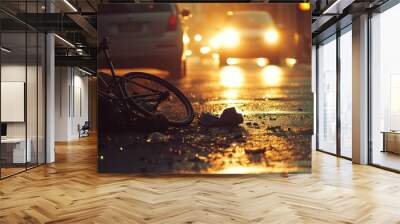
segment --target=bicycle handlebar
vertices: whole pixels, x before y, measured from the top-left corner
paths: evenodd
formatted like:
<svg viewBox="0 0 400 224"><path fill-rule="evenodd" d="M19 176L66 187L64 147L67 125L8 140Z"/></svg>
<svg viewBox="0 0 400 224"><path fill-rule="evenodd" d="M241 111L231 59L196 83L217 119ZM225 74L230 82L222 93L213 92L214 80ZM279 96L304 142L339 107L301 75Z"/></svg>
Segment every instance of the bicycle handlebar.
<svg viewBox="0 0 400 224"><path fill-rule="evenodd" d="M105 57L111 72L113 78L113 82L115 82L115 80L114 78L116 77L115 70L113 63L112 63L109 51L111 42L109 38L109 37L105 36L99 44L98 49L98 53L103 52L104 52Z"/></svg>
<svg viewBox="0 0 400 224"><path fill-rule="evenodd" d="M105 50L109 50L111 42L109 38L108 37L104 37L100 43L99 44L98 49L98 53L99 53Z"/></svg>

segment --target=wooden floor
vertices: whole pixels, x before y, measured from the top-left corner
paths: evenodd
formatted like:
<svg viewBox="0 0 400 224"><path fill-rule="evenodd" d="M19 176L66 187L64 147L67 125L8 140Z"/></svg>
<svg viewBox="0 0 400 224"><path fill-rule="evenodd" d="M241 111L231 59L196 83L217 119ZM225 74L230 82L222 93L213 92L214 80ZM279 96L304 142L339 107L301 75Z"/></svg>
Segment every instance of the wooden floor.
<svg viewBox="0 0 400 224"><path fill-rule="evenodd" d="M374 164L380 165L386 167L397 170L400 170L400 155L398 154L393 153L389 152L383 152L376 150L375 149L373 156L373 160Z"/></svg>
<svg viewBox="0 0 400 224"><path fill-rule="evenodd" d="M86 138L85 140L57 145L57 163L40 167L4 180L0 181L0 223L174 223L351 223L400 223L400 175L372 167L353 165L348 161L318 152L313 153L313 173L287 176L266 175L214 177L206 176L177 176L141 177L130 175L98 174L96 170L96 144L94 138Z"/></svg>
<svg viewBox="0 0 400 224"><path fill-rule="evenodd" d="M25 167L21 168L23 167L13 168L15 167L10 168L6 167L8 168L0 168L1 169L1 173L2 177L6 177L17 173L22 172L26 170Z"/></svg>

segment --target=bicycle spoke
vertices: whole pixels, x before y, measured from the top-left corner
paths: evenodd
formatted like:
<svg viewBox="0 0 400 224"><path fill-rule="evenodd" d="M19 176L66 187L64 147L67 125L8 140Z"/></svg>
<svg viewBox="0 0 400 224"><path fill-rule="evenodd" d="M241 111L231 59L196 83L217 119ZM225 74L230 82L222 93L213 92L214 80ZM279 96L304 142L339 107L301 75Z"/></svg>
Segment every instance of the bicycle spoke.
<svg viewBox="0 0 400 224"><path fill-rule="evenodd" d="M132 99L142 98L154 96L161 96L159 95L163 93L154 93L152 94L137 94L130 97Z"/></svg>

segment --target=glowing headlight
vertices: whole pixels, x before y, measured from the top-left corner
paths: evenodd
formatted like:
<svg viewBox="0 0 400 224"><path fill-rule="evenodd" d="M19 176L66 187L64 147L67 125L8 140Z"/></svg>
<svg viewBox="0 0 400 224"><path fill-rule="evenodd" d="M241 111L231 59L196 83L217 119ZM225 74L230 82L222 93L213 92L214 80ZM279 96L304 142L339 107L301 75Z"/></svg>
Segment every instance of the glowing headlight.
<svg viewBox="0 0 400 224"><path fill-rule="evenodd" d="M270 44L274 44L278 42L279 36L278 31L273 29L266 31L264 35L264 38L266 42Z"/></svg>
<svg viewBox="0 0 400 224"><path fill-rule="evenodd" d="M223 45L224 46L230 48L236 47L239 43L239 33L236 31L232 29L227 29L221 33L219 37Z"/></svg>

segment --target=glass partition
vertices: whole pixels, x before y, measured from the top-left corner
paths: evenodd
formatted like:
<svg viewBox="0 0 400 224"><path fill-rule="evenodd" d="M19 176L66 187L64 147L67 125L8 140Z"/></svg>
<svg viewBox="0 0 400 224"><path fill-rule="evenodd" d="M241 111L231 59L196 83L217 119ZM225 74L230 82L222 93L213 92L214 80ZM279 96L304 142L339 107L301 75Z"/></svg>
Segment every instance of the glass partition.
<svg viewBox="0 0 400 224"><path fill-rule="evenodd" d="M400 21L400 5L397 5L384 12L373 16L371 20L372 38L372 55L371 92L371 112L370 110L372 150L371 151L371 162L376 165L396 170L400 170L400 105L398 97L400 93L400 65L398 57L400 50L400 45L398 41L400 37L398 30L393 28L398 26L398 21Z"/></svg>
<svg viewBox="0 0 400 224"><path fill-rule="evenodd" d="M46 82L45 75L45 62L46 58L45 45L46 43L45 34L41 33L38 33L38 46L37 44L38 49L37 80L37 104L38 102L37 109L37 132L37 161L39 165L45 163L46 156L45 145L45 106L45 102L46 96L45 97L46 90L45 92L46 87L45 80Z"/></svg>
<svg viewBox="0 0 400 224"><path fill-rule="evenodd" d="M1 152L1 159L2 163L1 170L2 178L22 171L26 169L26 162L31 162L31 151L29 150L30 142L27 142L26 104L27 76L27 70L26 61L27 57L26 50L26 32L21 32L3 33L1 35L1 44L2 48L1 65L1 120L2 127Z"/></svg>
<svg viewBox="0 0 400 224"><path fill-rule="evenodd" d="M1 133L0 156L0 178L4 178L36 166L45 162L45 55L45 35L34 28L7 15L0 12L0 39L1 55L0 59L1 103ZM29 2L27 6L25 1L16 2L1 2L0 7L5 7L9 10L14 10L19 13L27 12L32 13L43 11L43 1L35 1Z"/></svg>
<svg viewBox="0 0 400 224"><path fill-rule="evenodd" d="M318 48L318 83L317 81L318 89L318 136L318 144L317 149L331 153L336 153L336 134L337 130L336 119L336 78L337 74L336 71L336 40L334 36L325 43L320 44Z"/></svg>
<svg viewBox="0 0 400 224"><path fill-rule="evenodd" d="M37 165L37 152L38 144L37 137L38 127L37 123L38 121L37 104L38 90L37 86L38 82L38 78L37 59L38 61L37 52L37 45L38 37L36 32L30 32L30 30L27 34L27 96L26 100L27 108L27 139L28 143L27 150L31 150L30 157L31 157L27 164L28 168L32 167Z"/></svg>
<svg viewBox="0 0 400 224"><path fill-rule="evenodd" d="M351 27L349 27L349 30L344 32L340 37L340 101L340 155L349 158L353 157L352 156L352 36Z"/></svg>

